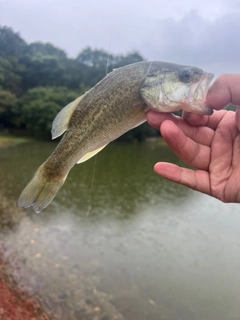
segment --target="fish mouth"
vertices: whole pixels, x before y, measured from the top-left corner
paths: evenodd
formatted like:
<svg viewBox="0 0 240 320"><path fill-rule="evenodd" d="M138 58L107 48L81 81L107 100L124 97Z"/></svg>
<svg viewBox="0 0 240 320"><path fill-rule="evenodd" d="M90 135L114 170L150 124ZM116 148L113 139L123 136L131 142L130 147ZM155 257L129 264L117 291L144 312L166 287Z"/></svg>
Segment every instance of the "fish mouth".
<svg viewBox="0 0 240 320"><path fill-rule="evenodd" d="M199 82L196 83L191 86L189 95L188 99L188 103L190 106L193 112L198 114L209 115L213 113L213 109L209 107L205 104L206 98L207 93L212 80L214 78L214 74L212 73L207 73L203 74Z"/></svg>

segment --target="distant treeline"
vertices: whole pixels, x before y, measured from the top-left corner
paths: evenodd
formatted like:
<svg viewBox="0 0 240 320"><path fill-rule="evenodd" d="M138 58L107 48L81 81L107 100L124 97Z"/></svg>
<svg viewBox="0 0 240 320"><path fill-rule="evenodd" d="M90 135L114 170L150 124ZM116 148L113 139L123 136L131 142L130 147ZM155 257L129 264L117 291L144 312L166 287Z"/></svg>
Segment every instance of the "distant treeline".
<svg viewBox="0 0 240 320"><path fill-rule="evenodd" d="M106 74L106 69L108 65L108 72L115 68L143 60L143 58L138 52L134 52L127 55L113 55L101 50L94 50L89 47L85 49L74 59L68 58L65 52L49 43L36 42L28 44L23 40L19 34L14 32L10 27L0 27L0 129L5 130L25 130L31 135L42 139L49 138L52 122L57 113L66 105L89 89L102 79ZM153 136L159 133L146 124L136 128L125 135L121 138L126 140L133 139L142 140L147 136Z"/></svg>

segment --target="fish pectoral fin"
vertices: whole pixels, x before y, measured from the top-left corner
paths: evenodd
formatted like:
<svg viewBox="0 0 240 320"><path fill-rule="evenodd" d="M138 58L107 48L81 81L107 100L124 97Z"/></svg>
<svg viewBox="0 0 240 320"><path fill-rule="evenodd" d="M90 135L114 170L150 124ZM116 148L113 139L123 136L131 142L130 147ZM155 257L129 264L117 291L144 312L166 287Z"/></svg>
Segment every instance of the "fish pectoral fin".
<svg viewBox="0 0 240 320"><path fill-rule="evenodd" d="M107 144L95 150L88 153L81 158L80 159L77 163L78 164L79 164L86 161L95 155L99 152L105 147L106 147Z"/></svg>
<svg viewBox="0 0 240 320"><path fill-rule="evenodd" d="M70 103L66 106L58 113L53 122L52 127L51 134L52 132L52 139L54 139L62 135L68 128L68 124L72 115L79 103L82 99L84 95L82 95Z"/></svg>

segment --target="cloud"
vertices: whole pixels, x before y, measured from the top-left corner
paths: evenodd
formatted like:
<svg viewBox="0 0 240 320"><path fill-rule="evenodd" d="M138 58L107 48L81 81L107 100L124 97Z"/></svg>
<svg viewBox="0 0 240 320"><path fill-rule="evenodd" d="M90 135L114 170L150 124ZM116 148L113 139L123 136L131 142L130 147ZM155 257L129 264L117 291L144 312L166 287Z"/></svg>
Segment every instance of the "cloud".
<svg viewBox="0 0 240 320"><path fill-rule="evenodd" d="M144 52L147 57L151 59L174 61L180 63L187 64L191 64L199 66L213 67L214 71L218 74L226 72L240 72L240 12L228 14L213 20L200 16L197 11L191 11L182 18L178 20L172 18L156 21L154 26L149 31L143 44L139 44L141 52Z"/></svg>
<svg viewBox="0 0 240 320"><path fill-rule="evenodd" d="M202 67L218 74L226 72L240 72L240 4L238 0L203 0L199 2L171 0L163 3L158 0L141 1L133 0L114 1L110 0L89 0L84 3L74 0L63 1L53 0L46 2L46 0L1 0L0 5L0 23L13 27L15 31L19 31L24 39L30 42L37 41L50 42L66 51L71 57L75 57L81 50L88 46L108 50L114 53L126 53L137 49L146 59L162 60Z"/></svg>

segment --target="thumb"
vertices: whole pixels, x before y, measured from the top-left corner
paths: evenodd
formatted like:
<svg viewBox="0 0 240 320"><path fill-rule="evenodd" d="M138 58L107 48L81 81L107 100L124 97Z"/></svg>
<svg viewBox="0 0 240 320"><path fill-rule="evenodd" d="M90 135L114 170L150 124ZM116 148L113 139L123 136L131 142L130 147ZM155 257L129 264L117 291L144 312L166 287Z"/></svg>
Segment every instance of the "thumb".
<svg viewBox="0 0 240 320"><path fill-rule="evenodd" d="M230 92L228 83L226 80L227 76L226 75L222 75L215 81L209 89L206 99L206 104L211 107L217 110L223 109L225 106L231 102L231 92Z"/></svg>
<svg viewBox="0 0 240 320"><path fill-rule="evenodd" d="M224 107L230 103L234 105L240 105L240 92L239 88L240 80L240 75L234 74L226 74L222 75L218 78L216 80L212 85L209 90L206 99L206 104L211 107L217 110L224 108Z"/></svg>

